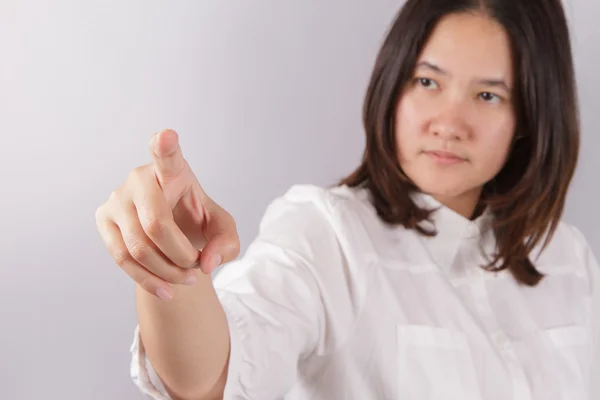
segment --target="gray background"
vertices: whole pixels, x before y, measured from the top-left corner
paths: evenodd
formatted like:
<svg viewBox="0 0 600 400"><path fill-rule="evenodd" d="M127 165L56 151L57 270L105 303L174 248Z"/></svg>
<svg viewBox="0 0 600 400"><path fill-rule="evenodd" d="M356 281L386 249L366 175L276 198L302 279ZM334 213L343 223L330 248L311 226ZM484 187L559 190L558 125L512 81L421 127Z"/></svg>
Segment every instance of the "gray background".
<svg viewBox="0 0 600 400"><path fill-rule="evenodd" d="M330 184L356 167L364 144L360 116L363 96L378 46L401 1L367 0L305 0L292 2L257 0L150 1L32 1L0 0L0 219L1 223L0 312L0 394L5 399L141 399L129 378L129 348L136 323L132 282L112 262L95 229L94 212L133 167L150 162L147 144L152 133L168 126L180 133L184 153L207 191L237 218L243 251L255 233L266 204L295 183ZM583 141L581 161L571 193L565 218L582 229L596 251L600 253L600 232L595 208L600 198L597 116L600 81L596 70L600 59L599 3L591 0L574 0L568 6L572 24L582 111Z"/></svg>

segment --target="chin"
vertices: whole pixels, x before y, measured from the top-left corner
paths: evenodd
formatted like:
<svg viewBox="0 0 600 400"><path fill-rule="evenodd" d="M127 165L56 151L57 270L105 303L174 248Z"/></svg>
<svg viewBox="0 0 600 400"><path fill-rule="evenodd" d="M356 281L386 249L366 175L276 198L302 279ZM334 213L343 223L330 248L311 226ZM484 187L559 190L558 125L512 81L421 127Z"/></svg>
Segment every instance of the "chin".
<svg viewBox="0 0 600 400"><path fill-rule="evenodd" d="M418 188L425 193L437 197L449 198L458 197L472 190L472 188L464 185L464 182L454 182L449 179L438 179L434 180L422 179L416 179L414 181Z"/></svg>
<svg viewBox="0 0 600 400"><path fill-rule="evenodd" d="M425 193L437 198L456 198L464 195L466 191L453 188L436 188L428 190L424 189L420 189Z"/></svg>

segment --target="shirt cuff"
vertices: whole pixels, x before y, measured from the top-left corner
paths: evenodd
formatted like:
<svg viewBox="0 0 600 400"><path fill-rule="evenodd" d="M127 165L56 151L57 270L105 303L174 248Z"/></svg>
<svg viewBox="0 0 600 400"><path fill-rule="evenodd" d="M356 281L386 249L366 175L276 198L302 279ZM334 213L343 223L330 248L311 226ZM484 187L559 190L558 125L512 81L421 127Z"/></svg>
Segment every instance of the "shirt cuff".
<svg viewBox="0 0 600 400"><path fill-rule="evenodd" d="M145 349L139 331L139 324L135 329L133 342L130 349L132 356L131 361L130 374L133 381L140 391L155 400L172 400L164 387L163 383L154 369L146 355Z"/></svg>
<svg viewBox="0 0 600 400"><path fill-rule="evenodd" d="M240 382L240 376L242 364L244 362L241 341L244 335L240 332L244 332L243 327L245 323L244 318L236 312L236 308L234 304L234 296L225 294L228 292L221 292L217 290L221 303L227 319L230 342L230 350L227 374L227 381L224 390L223 400L245 400L249 398Z"/></svg>

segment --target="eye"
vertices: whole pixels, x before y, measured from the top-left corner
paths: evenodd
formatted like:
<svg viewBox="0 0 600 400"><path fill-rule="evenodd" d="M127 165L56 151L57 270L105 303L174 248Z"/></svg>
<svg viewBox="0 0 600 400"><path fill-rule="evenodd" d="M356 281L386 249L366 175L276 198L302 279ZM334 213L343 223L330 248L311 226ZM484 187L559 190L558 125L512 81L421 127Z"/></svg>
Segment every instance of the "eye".
<svg viewBox="0 0 600 400"><path fill-rule="evenodd" d="M484 92L479 94L479 97L486 102L494 104L499 103L501 99L498 95L488 92Z"/></svg>
<svg viewBox="0 0 600 400"><path fill-rule="evenodd" d="M439 88L438 84L433 80L428 78L417 78L416 81L417 83L426 89L433 90Z"/></svg>

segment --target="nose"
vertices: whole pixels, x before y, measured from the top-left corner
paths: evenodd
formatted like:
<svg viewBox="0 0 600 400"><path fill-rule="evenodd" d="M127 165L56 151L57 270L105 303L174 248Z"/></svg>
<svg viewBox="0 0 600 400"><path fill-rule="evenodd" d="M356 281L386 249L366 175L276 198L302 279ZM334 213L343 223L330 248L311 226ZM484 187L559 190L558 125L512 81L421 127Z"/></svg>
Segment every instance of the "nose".
<svg viewBox="0 0 600 400"><path fill-rule="evenodd" d="M430 133L436 137L443 140L460 140L458 141L466 140L469 136L469 130L468 125L465 120L464 113L459 104L447 105L444 110L434 117L430 125Z"/></svg>

